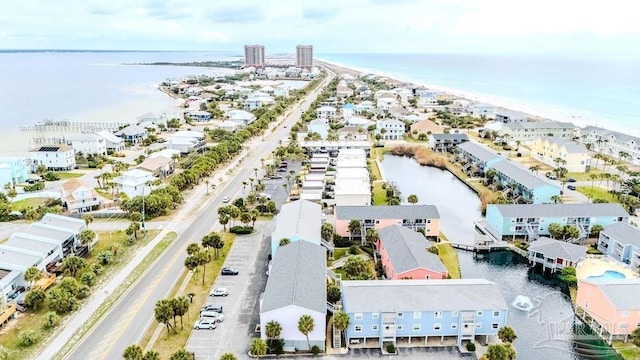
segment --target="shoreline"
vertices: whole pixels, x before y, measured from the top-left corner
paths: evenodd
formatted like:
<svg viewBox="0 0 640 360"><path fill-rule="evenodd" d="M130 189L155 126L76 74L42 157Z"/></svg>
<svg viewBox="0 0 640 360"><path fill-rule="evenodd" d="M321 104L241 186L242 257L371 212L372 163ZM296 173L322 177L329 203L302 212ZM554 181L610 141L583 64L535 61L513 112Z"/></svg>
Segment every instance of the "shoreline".
<svg viewBox="0 0 640 360"><path fill-rule="evenodd" d="M371 74L385 78L392 83L399 85L403 85L421 86L429 89L446 93L460 99L475 102L491 104L497 108L502 109L522 112L536 121L548 121L571 122L577 127L583 128L587 126L595 126L633 136L640 137L640 131L636 128L626 126L617 124L609 120L604 120L597 121L591 117L596 115L590 115L586 112L578 110L572 112L567 109L550 108L543 104L529 103L520 101L513 99L507 99L502 97L476 93L417 81L401 76L381 71L360 67L356 67L319 58L318 57L317 62L336 68L340 70L357 76L363 73Z"/></svg>

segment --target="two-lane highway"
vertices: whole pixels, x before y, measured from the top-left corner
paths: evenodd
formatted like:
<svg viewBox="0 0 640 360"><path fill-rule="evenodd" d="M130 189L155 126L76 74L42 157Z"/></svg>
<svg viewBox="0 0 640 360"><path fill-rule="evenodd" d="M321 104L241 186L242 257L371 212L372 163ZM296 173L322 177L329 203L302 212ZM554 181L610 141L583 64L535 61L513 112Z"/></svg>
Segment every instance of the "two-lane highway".
<svg viewBox="0 0 640 360"><path fill-rule="evenodd" d="M196 215L182 221L189 223L173 244L169 247L131 289L126 293L120 299L94 328L65 358L72 359L120 359L125 348L138 341L152 321L155 303L166 296L183 271L187 245L192 242L199 242L204 235L220 226L217 222L217 208L222 205L222 198L227 195L232 196L242 190L242 182L253 175L253 168L262 166L260 159L268 157L281 140L286 140L289 130L281 126L259 143L254 140L248 156L239 169L228 179L227 184L216 196L209 199L207 205ZM335 74L331 73L318 88L309 94L298 106L294 106L285 120L284 124L291 125L299 119L301 109L306 109Z"/></svg>

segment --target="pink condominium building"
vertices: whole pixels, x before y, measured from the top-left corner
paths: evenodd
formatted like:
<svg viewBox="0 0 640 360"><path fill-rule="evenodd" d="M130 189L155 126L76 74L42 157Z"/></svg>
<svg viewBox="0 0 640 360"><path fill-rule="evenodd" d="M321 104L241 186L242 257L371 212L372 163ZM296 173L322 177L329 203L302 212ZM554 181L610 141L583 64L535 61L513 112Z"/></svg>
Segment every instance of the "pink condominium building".
<svg viewBox="0 0 640 360"><path fill-rule="evenodd" d="M245 51L245 62L244 67L248 67L263 68L265 67L265 47L262 45L245 45L244 49Z"/></svg>

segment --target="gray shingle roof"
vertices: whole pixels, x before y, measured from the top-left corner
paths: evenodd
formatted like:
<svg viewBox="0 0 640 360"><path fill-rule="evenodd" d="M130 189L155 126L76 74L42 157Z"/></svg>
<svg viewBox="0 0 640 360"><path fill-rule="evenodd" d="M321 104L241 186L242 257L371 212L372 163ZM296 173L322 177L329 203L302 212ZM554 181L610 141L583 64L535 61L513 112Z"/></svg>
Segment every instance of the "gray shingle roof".
<svg viewBox="0 0 640 360"><path fill-rule="evenodd" d="M484 279L451 279L447 280L374 280L342 281L343 306L347 313L366 312L393 312L473 310L493 309L498 310L507 309L507 304L497 284Z"/></svg>
<svg viewBox="0 0 640 360"><path fill-rule="evenodd" d="M340 220L365 219L439 219L440 215L435 205L400 205L398 206L337 206L335 210L336 218Z"/></svg>
<svg viewBox="0 0 640 360"><path fill-rule="evenodd" d="M592 132L600 136L605 137L613 137L621 141L628 142L632 141L636 143L636 144L640 144L640 138L626 134L615 131L597 127L593 126L587 126L580 131L585 132Z"/></svg>
<svg viewBox="0 0 640 360"><path fill-rule="evenodd" d="M441 134L433 134L429 135L431 136L436 140L445 140L443 141L449 140L453 141L454 140L462 141L463 140L468 140L468 138L467 134L452 134L443 133Z"/></svg>
<svg viewBox="0 0 640 360"><path fill-rule="evenodd" d="M640 279L585 279L584 282L596 285L611 304L618 310L636 310L640 307L637 296L629 296L632 294L640 294Z"/></svg>
<svg viewBox="0 0 640 360"><path fill-rule="evenodd" d="M492 168L510 178L516 182L529 189L533 189L544 186L557 186L552 184L545 180L540 176L518 165L511 161L506 160L497 162L491 165Z"/></svg>
<svg viewBox="0 0 640 360"><path fill-rule="evenodd" d="M260 312L263 313L293 305L322 313L326 312L326 250L322 246L303 241L298 241L280 247L276 253L272 265L264 294Z"/></svg>
<svg viewBox="0 0 640 360"><path fill-rule="evenodd" d="M550 136L544 136L540 140L549 142L549 145L554 144L560 148L564 146L568 153L587 153L588 151L585 145L568 139Z"/></svg>
<svg viewBox="0 0 640 360"><path fill-rule="evenodd" d="M538 217L598 217L602 216L623 217L628 217L629 215L618 203L585 203L581 204L503 204L505 205L492 204L488 206L495 206L503 217L521 217L525 218Z"/></svg>
<svg viewBox="0 0 640 360"><path fill-rule="evenodd" d="M426 269L439 272L447 272L446 268L438 256L427 251L429 244L422 234L400 225L392 225L376 231L387 253L396 273L401 273L420 268Z"/></svg>
<svg viewBox="0 0 640 360"><path fill-rule="evenodd" d="M130 125L126 127L121 129L117 132L118 135L123 134L127 135L128 136L132 136L142 134L146 132L147 131L143 128L136 125Z"/></svg>
<svg viewBox="0 0 640 360"><path fill-rule="evenodd" d="M541 238L532 242L528 247L528 251L533 251L544 254L545 257L556 259L564 259L569 260L575 263L580 259L585 257L587 251L586 247L544 237Z"/></svg>
<svg viewBox="0 0 640 360"><path fill-rule="evenodd" d="M84 220L50 213L47 213L40 221L40 223L59 227L68 229L74 232L78 232L85 228L85 224Z"/></svg>
<svg viewBox="0 0 640 360"><path fill-rule="evenodd" d="M305 200L298 200L283 205L277 217L276 225L272 237L277 239L297 237L313 242L316 241L319 243L321 234L321 207L319 204Z"/></svg>
<svg viewBox="0 0 640 360"><path fill-rule="evenodd" d="M574 129L575 125L571 123L565 122L547 121L545 122L529 122L507 123L502 126L504 126L513 129L564 129L562 128L570 129Z"/></svg>
<svg viewBox="0 0 640 360"><path fill-rule="evenodd" d="M469 141L458 145L458 148L474 156L482 161L486 162L500 157L496 153L481 145Z"/></svg>
<svg viewBox="0 0 640 360"><path fill-rule="evenodd" d="M607 226L601 233L606 235L622 244L630 244L640 249L640 229L627 223L621 222Z"/></svg>

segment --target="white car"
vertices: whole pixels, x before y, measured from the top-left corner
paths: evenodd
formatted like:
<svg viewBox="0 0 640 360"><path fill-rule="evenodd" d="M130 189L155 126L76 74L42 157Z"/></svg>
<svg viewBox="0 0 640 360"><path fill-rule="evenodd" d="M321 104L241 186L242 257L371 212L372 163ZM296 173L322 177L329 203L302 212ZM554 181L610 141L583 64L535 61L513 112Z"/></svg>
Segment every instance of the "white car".
<svg viewBox="0 0 640 360"><path fill-rule="evenodd" d="M218 322L215 318L204 317L197 320L194 325L194 329L209 329L211 330L216 328L217 326L217 322Z"/></svg>
<svg viewBox="0 0 640 360"><path fill-rule="evenodd" d="M229 196L225 196L223 199L223 203L228 203L230 201L230 197Z"/></svg>
<svg viewBox="0 0 640 360"><path fill-rule="evenodd" d="M226 288L214 288L210 293L209 295L212 296L228 296L228 289Z"/></svg>
<svg viewBox="0 0 640 360"><path fill-rule="evenodd" d="M200 313L200 317L203 318L207 318L215 320L217 322L223 322L224 320L224 315L220 313L212 311L204 311Z"/></svg>

